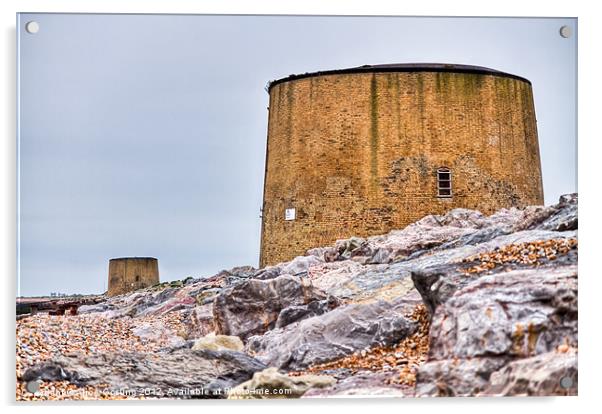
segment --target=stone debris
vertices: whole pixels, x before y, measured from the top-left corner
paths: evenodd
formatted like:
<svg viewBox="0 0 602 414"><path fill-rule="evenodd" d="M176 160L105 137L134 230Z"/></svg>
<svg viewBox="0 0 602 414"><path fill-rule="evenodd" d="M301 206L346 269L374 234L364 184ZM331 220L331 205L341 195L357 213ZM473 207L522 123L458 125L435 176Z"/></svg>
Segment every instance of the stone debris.
<svg viewBox="0 0 602 414"><path fill-rule="evenodd" d="M464 259L463 262L478 262L479 264L463 270L466 274L486 272L492 270L497 267L509 264L517 264L537 266L557 259L560 256L568 254L572 250L576 250L578 246L578 242L576 238L570 238L566 239L554 239L512 244L497 248L490 252L481 253Z"/></svg>
<svg viewBox="0 0 602 414"><path fill-rule="evenodd" d="M131 318L111 319L94 315L66 316L52 316L45 314L37 314L17 321L16 376L20 379L25 371L35 365L59 356L75 354L90 355L125 351L138 352L155 352L172 344L176 331L181 323L179 313L171 313L158 318L140 318L135 320ZM25 384L17 382L17 400L54 399L112 399L110 395L103 395L101 387L91 386L76 390L72 384L62 381L52 384L42 382L39 389L43 395L45 390L49 395L37 397L26 391ZM147 337L138 336L134 332L145 323L155 327L161 323L163 333ZM128 397L116 395L118 399Z"/></svg>

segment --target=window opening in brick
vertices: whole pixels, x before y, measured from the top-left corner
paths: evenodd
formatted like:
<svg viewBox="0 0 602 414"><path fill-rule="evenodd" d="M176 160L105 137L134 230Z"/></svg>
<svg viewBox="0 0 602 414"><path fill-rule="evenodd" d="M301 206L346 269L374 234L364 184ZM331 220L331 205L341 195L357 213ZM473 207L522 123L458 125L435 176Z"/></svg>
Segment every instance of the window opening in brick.
<svg viewBox="0 0 602 414"><path fill-rule="evenodd" d="M452 197L451 177L451 173L450 169L442 167L437 170L437 191L438 197Z"/></svg>

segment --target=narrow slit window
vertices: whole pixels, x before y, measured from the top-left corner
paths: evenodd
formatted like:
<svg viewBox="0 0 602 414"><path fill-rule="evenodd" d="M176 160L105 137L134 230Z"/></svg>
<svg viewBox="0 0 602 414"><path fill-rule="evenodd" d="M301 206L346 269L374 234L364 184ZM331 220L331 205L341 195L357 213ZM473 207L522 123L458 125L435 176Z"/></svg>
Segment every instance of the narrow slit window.
<svg viewBox="0 0 602 414"><path fill-rule="evenodd" d="M439 168L437 171L437 187L438 197L452 197L451 176L451 171L447 168Z"/></svg>

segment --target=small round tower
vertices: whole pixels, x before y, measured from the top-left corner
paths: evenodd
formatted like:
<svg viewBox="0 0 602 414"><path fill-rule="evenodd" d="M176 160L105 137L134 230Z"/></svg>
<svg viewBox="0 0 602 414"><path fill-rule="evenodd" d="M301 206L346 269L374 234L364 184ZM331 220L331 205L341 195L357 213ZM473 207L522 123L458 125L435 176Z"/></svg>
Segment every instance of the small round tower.
<svg viewBox="0 0 602 414"><path fill-rule="evenodd" d="M114 296L154 285L159 283L158 259L150 257L131 257L127 258L114 258L109 261L108 290L108 296Z"/></svg>

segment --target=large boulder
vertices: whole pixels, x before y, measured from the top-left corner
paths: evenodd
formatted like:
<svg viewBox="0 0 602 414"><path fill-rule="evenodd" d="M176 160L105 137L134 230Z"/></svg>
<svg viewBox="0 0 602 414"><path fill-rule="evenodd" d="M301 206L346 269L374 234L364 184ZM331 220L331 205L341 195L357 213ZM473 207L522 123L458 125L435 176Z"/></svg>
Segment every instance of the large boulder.
<svg viewBox="0 0 602 414"><path fill-rule="evenodd" d="M299 398L309 390L325 388L333 385L337 382L334 378L324 375L308 375L290 376L281 373L274 367L269 368L254 374L252 379L241 384L231 390L228 394L228 399L258 399L281 398Z"/></svg>
<svg viewBox="0 0 602 414"><path fill-rule="evenodd" d="M200 350L194 351L184 348L164 353L111 353L88 356L78 355L61 357L45 362L26 371L21 379L23 381L42 380L47 381L68 381L78 386L95 385L136 395L137 390L151 390L154 396L161 397L225 398L228 389L251 378L254 373L266 369L265 365L241 352Z"/></svg>
<svg viewBox="0 0 602 414"><path fill-rule="evenodd" d="M516 360L510 363L500 370L491 374L490 384L481 395L510 396L530 396L577 395L578 381L577 355L574 349L567 349L564 353L555 351L542 354L533 357Z"/></svg>
<svg viewBox="0 0 602 414"><path fill-rule="evenodd" d="M322 315L309 318L283 328L271 330L260 336L253 336L248 339L246 350L268 365L290 370L298 370L313 365L337 359L368 347L393 345L416 331L418 325L407 317L409 305L402 301L395 303L380 301L367 304L353 304L342 306Z"/></svg>
<svg viewBox="0 0 602 414"><path fill-rule="evenodd" d="M326 294L313 286L310 279L287 275L283 275L272 279L264 280L250 279L223 291L215 299L213 305L214 323L218 334L238 336L245 339L252 335L261 334L274 327L280 313L284 309L291 306L307 305L311 302L323 300L327 298Z"/></svg>

